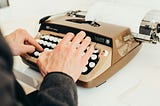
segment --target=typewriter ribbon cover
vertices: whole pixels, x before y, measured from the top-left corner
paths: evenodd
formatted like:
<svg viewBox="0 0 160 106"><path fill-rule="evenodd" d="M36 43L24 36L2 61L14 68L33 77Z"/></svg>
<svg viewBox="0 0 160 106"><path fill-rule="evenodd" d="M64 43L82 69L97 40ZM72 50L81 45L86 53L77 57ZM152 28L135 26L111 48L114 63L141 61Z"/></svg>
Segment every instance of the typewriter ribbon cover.
<svg viewBox="0 0 160 106"><path fill-rule="evenodd" d="M131 28L126 24L127 25L121 25L113 23L114 21L106 22L104 22L105 17L104 19L103 17L102 21L97 17L92 17L99 14L97 14L98 9L107 8L108 8L107 6L103 7L104 6L103 2L102 4L98 4L92 7L90 11L89 9L88 13L84 11L70 11L59 15L49 16L45 17L40 20L40 26L39 31L36 37L35 38L38 43L47 51L53 50L60 40L64 37L67 32L72 32L76 34L77 33L82 30L86 32L87 36L91 36L92 42L95 46L95 50L90 58L88 63L84 69L78 81L77 82L78 85L88 88L98 86L105 82L105 81L113 75L123 67L137 54L141 47L142 43L142 41L148 41L153 43L157 42L151 38L151 33L155 32L157 35L157 30L151 28L147 26L147 29L143 22L142 33L143 37L139 37L139 32L136 28L135 26ZM41 53L36 50L34 53L30 54L25 54L21 56L24 63L28 64L31 68L38 70L38 68L36 64L36 60L40 54ZM109 9L105 12L104 12L103 16L107 15L107 16L111 17L112 14L108 14L113 10L113 12L118 10L122 10L125 8L119 7L109 7L111 9ZM139 23L137 23L139 25L138 28L141 26L140 24L144 16L142 17L145 13L142 14L137 18ZM145 36L150 36L150 39L146 38L149 40L143 40ZM146 12L145 8L143 10L139 12ZM148 33L144 33L144 31L148 31ZM158 42L158 37L156 39ZM118 16L115 17L118 19ZM124 14L126 14L125 12L124 10ZM129 22L128 24L130 24L130 20ZM119 21L121 21L120 18ZM117 13L112 13L115 14ZM115 16L114 14L113 17ZM116 18L111 18L114 19ZM134 36L136 35L137 37Z"/></svg>

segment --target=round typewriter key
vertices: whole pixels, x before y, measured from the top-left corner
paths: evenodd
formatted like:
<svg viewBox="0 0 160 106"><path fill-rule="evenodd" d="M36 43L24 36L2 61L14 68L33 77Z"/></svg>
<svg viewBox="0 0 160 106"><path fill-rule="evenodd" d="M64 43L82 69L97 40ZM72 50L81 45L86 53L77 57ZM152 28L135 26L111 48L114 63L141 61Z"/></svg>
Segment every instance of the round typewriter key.
<svg viewBox="0 0 160 106"><path fill-rule="evenodd" d="M84 67L82 72L84 73L87 72L88 68L86 67Z"/></svg>
<svg viewBox="0 0 160 106"><path fill-rule="evenodd" d="M48 47L48 43L49 42L45 41L47 47Z"/></svg>
<svg viewBox="0 0 160 106"><path fill-rule="evenodd" d="M49 40L49 36L47 34L44 38L45 40Z"/></svg>
<svg viewBox="0 0 160 106"><path fill-rule="evenodd" d="M50 42L48 42L47 46L50 47L51 47L52 43Z"/></svg>
<svg viewBox="0 0 160 106"><path fill-rule="evenodd" d="M44 39L45 36L43 35L42 34L40 38L43 39Z"/></svg>
<svg viewBox="0 0 160 106"><path fill-rule="evenodd" d="M37 41L39 44L40 40L41 39L36 39L36 43Z"/></svg>
<svg viewBox="0 0 160 106"><path fill-rule="evenodd" d="M53 43L51 45L52 49L53 48L57 45Z"/></svg>
<svg viewBox="0 0 160 106"><path fill-rule="evenodd" d="M46 42L46 46L49 47L50 47L50 42Z"/></svg>
<svg viewBox="0 0 160 106"><path fill-rule="evenodd" d="M59 38L58 38L58 43L63 39Z"/></svg>
<svg viewBox="0 0 160 106"><path fill-rule="evenodd" d="M43 39L46 39L46 35L43 35Z"/></svg>
<svg viewBox="0 0 160 106"><path fill-rule="evenodd" d="M96 64L94 62L90 62L89 65L90 69L91 68L95 67Z"/></svg>
<svg viewBox="0 0 160 106"><path fill-rule="evenodd" d="M58 38L56 37L54 37L53 41L56 42L58 42Z"/></svg>
<svg viewBox="0 0 160 106"><path fill-rule="evenodd" d="M54 37L52 36L50 36L49 39L49 41L53 41Z"/></svg>
<svg viewBox="0 0 160 106"><path fill-rule="evenodd" d="M110 40L108 39L106 39L105 43L108 44L110 44Z"/></svg>
<svg viewBox="0 0 160 106"><path fill-rule="evenodd" d="M103 51L104 55L104 56L108 56L108 51L106 50Z"/></svg>
<svg viewBox="0 0 160 106"><path fill-rule="evenodd" d="M50 49L48 48L44 48L44 51L50 51Z"/></svg>
<svg viewBox="0 0 160 106"><path fill-rule="evenodd" d="M97 55L96 54L92 54L91 57L92 60L96 60L97 59Z"/></svg>
<svg viewBox="0 0 160 106"><path fill-rule="evenodd" d="M96 49L92 52L94 53L98 53L99 51L100 50Z"/></svg>
<svg viewBox="0 0 160 106"><path fill-rule="evenodd" d="M40 54L38 51L35 51L34 54L37 58Z"/></svg>
<svg viewBox="0 0 160 106"><path fill-rule="evenodd" d="M43 45L46 46L48 42L47 41L43 41Z"/></svg>
<svg viewBox="0 0 160 106"><path fill-rule="evenodd" d="M43 40L39 40L38 42L39 44L43 44Z"/></svg>

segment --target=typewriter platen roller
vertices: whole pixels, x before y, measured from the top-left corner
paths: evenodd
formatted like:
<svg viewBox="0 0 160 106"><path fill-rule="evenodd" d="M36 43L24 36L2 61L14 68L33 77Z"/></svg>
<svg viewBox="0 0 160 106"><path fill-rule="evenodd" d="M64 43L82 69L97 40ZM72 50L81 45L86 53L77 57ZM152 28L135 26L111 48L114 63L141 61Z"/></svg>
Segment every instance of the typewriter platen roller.
<svg viewBox="0 0 160 106"><path fill-rule="evenodd" d="M65 35L68 32L72 32L76 34L80 31L82 30L86 32L87 36L90 36L93 44L95 45L95 49L88 63L84 69L78 81L77 82L78 85L89 88L89 87L93 87L98 86L104 82L123 67L137 54L141 47L143 41L155 42L158 41L158 37L149 37L151 38L147 40L144 36L148 36L143 31L150 27L147 26L147 28L142 28L145 23L143 19L141 26L140 27L140 34L138 33L132 33L128 27L119 26L111 24L104 23L99 21L85 21L85 16L86 12L84 11L71 11L63 14L52 16L48 16L40 20L40 28L38 33L36 37L35 38L38 43L45 49L43 50L52 50ZM25 54L21 56L23 61L27 64L32 68L33 68L38 71L38 68L36 64L36 60L40 54L40 52L36 51L34 53L30 54ZM151 31L150 31L149 35L152 35L152 32L159 33L159 25L158 23L157 26L158 30L155 32L155 28Z"/></svg>
<svg viewBox="0 0 160 106"><path fill-rule="evenodd" d="M144 42L149 42L155 44L158 42L160 42L160 11L158 10L150 10L144 17L141 22L139 29L139 33L133 33L134 36L136 40Z"/></svg>

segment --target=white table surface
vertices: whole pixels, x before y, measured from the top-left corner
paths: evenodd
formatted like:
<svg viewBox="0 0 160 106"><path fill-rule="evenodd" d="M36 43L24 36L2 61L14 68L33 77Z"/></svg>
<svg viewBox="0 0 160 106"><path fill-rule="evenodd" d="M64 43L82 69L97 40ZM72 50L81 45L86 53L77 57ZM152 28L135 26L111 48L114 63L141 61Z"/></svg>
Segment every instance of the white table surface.
<svg viewBox="0 0 160 106"><path fill-rule="evenodd" d="M98 87L88 89L84 88L78 87L78 92L79 106L160 106L160 62L160 44L155 45L149 44L143 44L143 46L139 53L123 68L117 73L113 76L105 83ZM0 26L3 34L8 34L18 28L24 28L34 36L35 36L38 30L39 26L38 22L41 17L66 11L67 10L73 10L78 9L87 10L89 6L91 6L96 0L87 1L83 0L79 1L69 0L71 1L57 0L59 1L53 0L26 0L28 1L22 0L15 0L11 2L11 6L7 8L0 9ZM42 79L40 74L28 68L28 66L24 64L21 60L21 58L17 56L14 63L14 70L23 73L32 78L32 82L35 87Z"/></svg>

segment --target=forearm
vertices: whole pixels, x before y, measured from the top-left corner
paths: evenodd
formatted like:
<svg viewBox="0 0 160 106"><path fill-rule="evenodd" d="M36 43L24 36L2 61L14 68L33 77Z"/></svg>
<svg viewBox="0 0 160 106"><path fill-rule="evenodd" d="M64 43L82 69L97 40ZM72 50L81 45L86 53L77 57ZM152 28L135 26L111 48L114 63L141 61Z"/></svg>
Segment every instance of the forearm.
<svg viewBox="0 0 160 106"><path fill-rule="evenodd" d="M72 78L69 76L63 73L59 72L55 72L47 74L42 83L41 88L40 86L40 91L38 95L39 95L39 102L41 106L44 105L44 106L49 105L54 105L71 106L77 106L77 91L76 86Z"/></svg>

